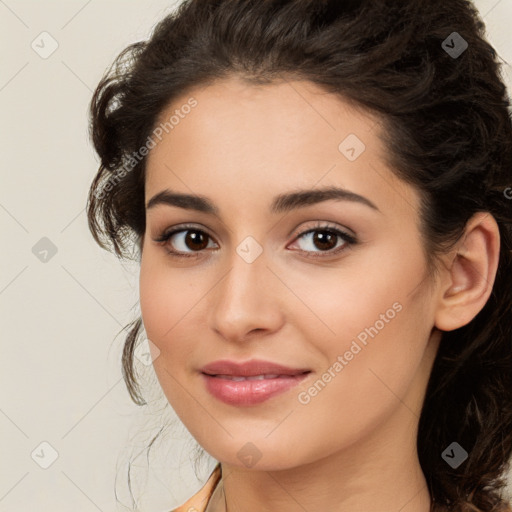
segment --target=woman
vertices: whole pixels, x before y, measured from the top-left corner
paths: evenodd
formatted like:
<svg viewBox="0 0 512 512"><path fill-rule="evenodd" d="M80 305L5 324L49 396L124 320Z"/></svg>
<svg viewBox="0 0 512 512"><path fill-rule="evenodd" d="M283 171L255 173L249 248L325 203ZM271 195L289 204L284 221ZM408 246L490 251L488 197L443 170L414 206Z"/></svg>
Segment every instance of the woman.
<svg viewBox="0 0 512 512"><path fill-rule="evenodd" d="M176 511L356 511L510 511L503 488L512 450L512 193L512 126L495 52L483 36L484 27L470 1L366 0L188 0L158 24L149 40L128 46L96 89L91 106L93 142L102 163L90 190L88 209L90 227L98 244L126 257L134 248L140 263L140 319L133 324L122 353L126 384L135 403L143 403L132 365L139 338L148 337L157 378L171 406L203 449L219 462L203 489Z"/></svg>

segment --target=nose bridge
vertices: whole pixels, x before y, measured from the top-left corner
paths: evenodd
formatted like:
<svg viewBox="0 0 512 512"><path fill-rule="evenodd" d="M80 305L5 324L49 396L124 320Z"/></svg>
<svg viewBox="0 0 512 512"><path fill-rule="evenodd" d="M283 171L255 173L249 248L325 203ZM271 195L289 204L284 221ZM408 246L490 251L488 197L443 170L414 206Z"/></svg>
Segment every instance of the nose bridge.
<svg viewBox="0 0 512 512"><path fill-rule="evenodd" d="M276 279L267 267L268 260L262 246L252 237L246 237L233 251L229 258L229 270L216 288L210 320L212 328L220 333L225 339L241 340L250 332L256 329L269 331L277 329L281 323L283 313L280 308L275 286L271 281Z"/></svg>

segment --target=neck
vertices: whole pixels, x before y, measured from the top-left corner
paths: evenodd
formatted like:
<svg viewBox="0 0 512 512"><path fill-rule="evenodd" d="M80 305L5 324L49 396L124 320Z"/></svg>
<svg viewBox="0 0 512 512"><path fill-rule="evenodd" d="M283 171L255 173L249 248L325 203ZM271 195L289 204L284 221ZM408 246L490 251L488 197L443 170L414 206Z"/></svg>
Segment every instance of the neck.
<svg viewBox="0 0 512 512"><path fill-rule="evenodd" d="M382 512L430 512L431 502L426 482L417 457L416 436L411 434L411 425L404 425L404 417L392 419L377 435L355 444L328 457L302 466L276 471L256 471L222 464L222 484L218 486L207 510L213 512L269 512L277 510L281 512L293 512L311 510L329 510L335 512L352 512L356 510L378 510ZM395 438L396 442L389 442L389 433L399 425L406 428ZM412 414L402 406L404 416Z"/></svg>

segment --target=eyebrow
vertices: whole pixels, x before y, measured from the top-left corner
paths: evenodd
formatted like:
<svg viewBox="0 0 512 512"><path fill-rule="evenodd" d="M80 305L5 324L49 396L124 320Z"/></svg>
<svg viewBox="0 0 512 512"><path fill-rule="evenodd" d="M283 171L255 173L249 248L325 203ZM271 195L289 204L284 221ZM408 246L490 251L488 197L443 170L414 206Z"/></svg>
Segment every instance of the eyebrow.
<svg viewBox="0 0 512 512"><path fill-rule="evenodd" d="M359 203L367 206L377 211L380 211L375 204L368 199L360 195L342 188L336 187L326 187L328 188L300 190L276 196L271 204L270 211L275 214L283 213L329 200L346 201ZM168 205L219 216L219 209L207 198L203 196L179 193L166 189L153 196L147 203L146 208L150 209L158 205Z"/></svg>

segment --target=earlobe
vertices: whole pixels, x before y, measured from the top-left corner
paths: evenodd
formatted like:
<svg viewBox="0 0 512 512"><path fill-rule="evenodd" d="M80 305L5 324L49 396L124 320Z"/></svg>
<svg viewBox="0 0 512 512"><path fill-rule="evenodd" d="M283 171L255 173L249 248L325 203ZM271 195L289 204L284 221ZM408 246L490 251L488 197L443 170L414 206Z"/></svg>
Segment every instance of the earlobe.
<svg viewBox="0 0 512 512"><path fill-rule="evenodd" d="M450 331L466 325L479 313L486 303L491 293L495 278L499 259L500 238L498 226L493 216L486 212L478 212L468 222L464 233L457 245L445 258L446 267L442 269L442 276L440 280L439 301L435 321L435 326L442 331Z"/></svg>

